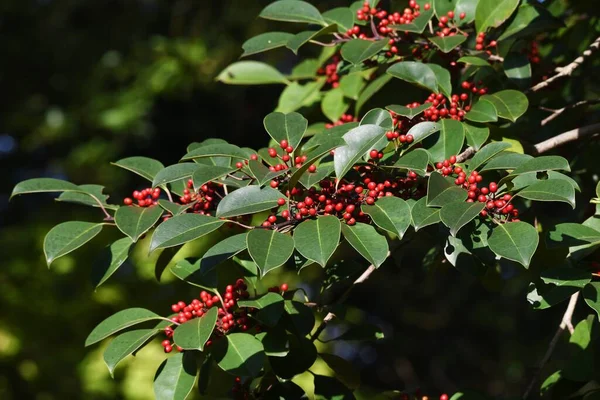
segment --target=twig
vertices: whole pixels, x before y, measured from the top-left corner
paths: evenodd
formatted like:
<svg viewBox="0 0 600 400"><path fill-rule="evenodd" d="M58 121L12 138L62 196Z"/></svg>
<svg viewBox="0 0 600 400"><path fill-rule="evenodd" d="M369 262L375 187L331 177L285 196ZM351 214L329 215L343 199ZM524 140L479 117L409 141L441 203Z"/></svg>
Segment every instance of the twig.
<svg viewBox="0 0 600 400"><path fill-rule="evenodd" d="M365 282L370 276L377 268L373 265L370 265L348 288L333 304L339 304L343 302L347 299L354 287L358 284ZM311 337L311 341L315 341L318 337L323 331L326 327L329 322L335 317L335 313L329 312L324 318ZM387 252L386 259L391 255L390 251Z"/></svg>
<svg viewBox="0 0 600 400"><path fill-rule="evenodd" d="M374 19L371 15L370 24L370 25L373 35L375 39L381 39L380 35L379 34L375 25Z"/></svg>
<svg viewBox="0 0 600 400"><path fill-rule="evenodd" d="M564 67L560 67L555 70L557 74L545 80L530 88L527 92L535 92L547 87L556 80L566 76L570 76L573 72L576 69L584 62L586 58L592 55L600 46L600 36L594 40L594 41L583 53L569 64Z"/></svg>
<svg viewBox="0 0 600 400"><path fill-rule="evenodd" d="M488 60L502 62L504 62L504 58L500 56L491 54L488 56Z"/></svg>
<svg viewBox="0 0 600 400"><path fill-rule="evenodd" d="M600 133L600 123L590 125L574 129L563 133L534 145L534 154L540 154L546 152L556 147L558 147L566 143L591 135L595 134Z"/></svg>
<svg viewBox="0 0 600 400"><path fill-rule="evenodd" d="M535 384L538 380L543 368L550 359L561 336L566 327L572 335L574 330L572 323L572 316L578 300L579 292L577 292L571 296L569 303L565 312L563 315L561 322L555 334L550 343L548 348L528 386L522 396L523 400L526 400L531 393Z"/></svg>
<svg viewBox="0 0 600 400"><path fill-rule="evenodd" d="M458 163L461 163L471 158L476 152L475 148L471 147L468 147L467 149L458 155L456 157Z"/></svg>
<svg viewBox="0 0 600 400"><path fill-rule="evenodd" d="M556 118L565 111L571 109L585 105L592 105L600 103L600 99L594 99L590 100L584 100L571 104L559 109L553 109L542 107L538 107L545 111L553 113L540 122L542 127Z"/></svg>

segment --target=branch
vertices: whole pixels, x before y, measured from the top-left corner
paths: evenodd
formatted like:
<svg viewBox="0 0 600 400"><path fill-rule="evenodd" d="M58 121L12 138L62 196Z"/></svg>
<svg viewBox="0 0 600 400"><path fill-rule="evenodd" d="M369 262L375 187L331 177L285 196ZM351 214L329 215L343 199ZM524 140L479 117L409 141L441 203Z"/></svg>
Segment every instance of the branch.
<svg viewBox="0 0 600 400"><path fill-rule="evenodd" d="M600 103L600 99L593 99L591 100L585 100L581 101L571 104L559 109L552 109L541 107L539 108L545 111L551 112L551 114L543 120L541 122L541 126L543 126L550 122L556 118L565 111L571 109L586 105L592 105Z"/></svg>
<svg viewBox="0 0 600 400"><path fill-rule="evenodd" d="M563 133L534 145L534 154L540 154L546 152L556 147L558 147L566 143L588 136L595 134L600 133L600 123L590 125L574 129Z"/></svg>
<svg viewBox="0 0 600 400"><path fill-rule="evenodd" d="M542 370L550 359L557 344L566 327L572 335L574 330L572 323L572 316L578 300L579 292L577 292L571 296L569 303L556 332L550 343L548 348L527 388L522 396L523 400L526 400L531 393L535 384L538 380Z"/></svg>
<svg viewBox="0 0 600 400"><path fill-rule="evenodd" d="M476 152L475 148L471 147L468 147L467 149L458 155L456 156L457 162L457 163L461 163L471 158Z"/></svg>
<svg viewBox="0 0 600 400"><path fill-rule="evenodd" d="M347 299L354 287L358 284L365 282L376 269L375 265L370 265L351 285L333 304L339 304L343 302ZM324 318L311 337L311 341L315 341L318 337L325 329L327 325L335 316L335 313L329 312ZM387 252L386 259L391 255L390 251Z"/></svg>
<svg viewBox="0 0 600 400"><path fill-rule="evenodd" d="M600 37L598 37L582 54L565 67L560 67L556 69L557 74L544 81L541 82L529 89L528 92L535 92L547 87L556 80L566 76L570 76L573 72L576 69L584 62L586 58L592 55L600 46Z"/></svg>

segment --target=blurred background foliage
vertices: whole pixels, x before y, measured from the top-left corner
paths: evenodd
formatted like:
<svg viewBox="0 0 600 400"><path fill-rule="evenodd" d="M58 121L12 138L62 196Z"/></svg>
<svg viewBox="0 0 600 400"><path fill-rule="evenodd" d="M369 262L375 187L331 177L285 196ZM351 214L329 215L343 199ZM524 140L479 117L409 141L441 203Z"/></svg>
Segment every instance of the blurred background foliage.
<svg viewBox="0 0 600 400"><path fill-rule="evenodd" d="M152 399L151 377L163 357L160 345L149 346L119 367L113 381L102 362L102 347L83 348L84 338L99 321L124 307L141 306L166 315L173 300L193 298L195 290L166 276L159 282L155 279L157 258L146 259L143 249L107 283L96 290L91 279L95 256L110 240L110 232L96 239L93 244L57 261L49 271L45 266L42 245L44 234L56 223L70 219L92 220L98 211L54 202L51 196L27 196L9 203L8 194L19 180L42 176L64 178L76 183L104 184L116 204L144 182L109 163L134 154L157 158L167 165L178 161L188 143L216 136L243 146L259 147L267 143L261 119L275 108L281 86L234 87L215 82L214 77L241 54L241 45L248 37L277 28L276 23L255 18L267 0L86 0L5 0L0 3L0 86L4 94L0 99L0 252L3 256L0 277L0 399ZM337 343L331 350L355 363L365 386L394 389L421 387L423 393L438 394L468 387L493 395L511 396L520 393L555 331L562 308L534 312L526 302L527 280L521 276L557 262L556 254L540 251L530 272L506 264L477 280L442 262L442 248L433 247L436 231L424 230L365 284L356 289L344 311L350 320L366 320L382 327L386 338L370 344ZM541 75L576 57L599 33L597 1L551 0L538 2L566 22L563 28L540 35ZM584 187L576 212L562 206L539 206L540 224L573 218L580 221L593 210L585 206L597 181L599 145L597 141L563 147L560 154L572 160L573 177ZM599 98L598 60L585 64L573 79L531 101L554 109L582 99ZM531 119L511 134L532 143L560 132L600 120L597 106L569 111L541 130ZM293 287L301 285L315 295L324 272L312 267L297 273L285 268L266 285L285 280ZM260 57L288 72L300 59L283 49ZM344 1L320 0L311 2L322 10L348 4ZM569 357L566 340L555 359L550 371ZM325 120L318 110L302 110L312 123ZM392 85L376 102L384 106L382 98L398 96Z"/></svg>

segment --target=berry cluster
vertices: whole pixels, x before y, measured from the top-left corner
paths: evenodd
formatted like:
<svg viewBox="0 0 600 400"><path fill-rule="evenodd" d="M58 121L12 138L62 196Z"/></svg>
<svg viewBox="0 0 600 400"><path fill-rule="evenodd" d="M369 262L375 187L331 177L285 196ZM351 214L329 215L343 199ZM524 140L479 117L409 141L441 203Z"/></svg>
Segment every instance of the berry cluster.
<svg viewBox="0 0 600 400"><path fill-rule="evenodd" d="M446 15L439 17L438 27L441 29L437 31L436 30L435 34L440 37L454 36L459 32L455 22L455 11L448 11ZM467 15L463 12L459 14L459 19L464 19Z"/></svg>
<svg viewBox="0 0 600 400"><path fill-rule="evenodd" d="M156 205L161 193L161 188L147 188L140 191L137 190L132 193L133 200L132 198L127 197L123 200L124 204L128 206L132 205L134 203L133 199L138 200L137 201L137 205L141 207L148 207L154 205Z"/></svg>
<svg viewBox="0 0 600 400"><path fill-rule="evenodd" d="M527 56L530 62L534 64L539 64L540 62L540 58L538 45L536 41L532 41L529 50L528 48Z"/></svg>
<svg viewBox="0 0 600 400"><path fill-rule="evenodd" d="M475 49L480 51L485 49L486 48L495 47L497 46L497 42L495 40L491 40L486 46L485 43L485 36L486 36L485 32L481 32L477 35ZM492 53L489 51L488 49L488 53Z"/></svg>
<svg viewBox="0 0 600 400"><path fill-rule="evenodd" d="M337 122L331 123L326 124L325 127L327 129L333 128L335 126L339 126L350 122L354 122L358 121L358 119L350 114L343 114Z"/></svg>
<svg viewBox="0 0 600 400"><path fill-rule="evenodd" d="M339 77L337 72L340 61L340 56L334 55L327 64L323 68L319 68L317 72L318 75L322 75L326 76L326 83L330 85L333 89L339 87Z"/></svg>

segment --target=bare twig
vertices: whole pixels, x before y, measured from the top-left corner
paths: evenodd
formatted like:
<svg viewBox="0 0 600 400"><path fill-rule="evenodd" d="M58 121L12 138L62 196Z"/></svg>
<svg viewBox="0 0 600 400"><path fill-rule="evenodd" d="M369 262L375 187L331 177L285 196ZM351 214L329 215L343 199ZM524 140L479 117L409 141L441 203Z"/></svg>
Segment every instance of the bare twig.
<svg viewBox="0 0 600 400"><path fill-rule="evenodd" d="M504 62L504 58L500 56L491 54L488 56L488 60L502 62Z"/></svg>
<svg viewBox="0 0 600 400"><path fill-rule="evenodd" d="M468 147L467 149L458 155L456 156L458 164L459 163L461 163L471 158L476 152L475 148L471 147Z"/></svg>
<svg viewBox="0 0 600 400"><path fill-rule="evenodd" d="M558 147L566 143L591 135L600 133L600 123L594 124L578 128L565 132L556 136L534 145L535 154L540 154L548 151L556 147Z"/></svg>
<svg viewBox="0 0 600 400"><path fill-rule="evenodd" d="M586 58L592 55L600 46L600 36L594 40L594 41L583 53L569 64L564 67L560 67L555 70L557 74L544 81L541 82L529 89L528 92L535 92L547 87L556 80L566 76L570 76L573 72L576 69L584 62Z"/></svg>
<svg viewBox="0 0 600 400"><path fill-rule="evenodd" d="M551 112L551 114L543 120L541 122L541 127L547 124L556 118L564 112L564 111L586 105L592 105L600 103L600 99L594 99L590 100L585 100L581 101L571 104L559 109L553 109L542 107L538 107L545 111Z"/></svg>
<svg viewBox="0 0 600 400"><path fill-rule="evenodd" d="M547 350L525 391L522 398L526 400L531 393L535 385L539 378L541 371L550 359L561 336L566 327L572 335L574 330L572 323L572 318L579 296L579 292L577 292L571 296L569 303L565 312L563 315L561 322L554 336L551 341Z"/></svg>

